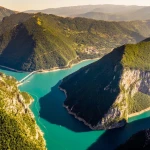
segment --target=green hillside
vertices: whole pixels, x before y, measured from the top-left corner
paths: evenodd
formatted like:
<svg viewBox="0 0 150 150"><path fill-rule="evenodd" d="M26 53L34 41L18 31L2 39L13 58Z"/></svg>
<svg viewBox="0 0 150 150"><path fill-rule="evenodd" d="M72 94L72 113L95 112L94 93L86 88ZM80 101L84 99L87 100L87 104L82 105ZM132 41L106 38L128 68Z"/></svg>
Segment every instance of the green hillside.
<svg viewBox="0 0 150 150"><path fill-rule="evenodd" d="M119 127L125 124L128 120L128 115L130 115L143 110L150 107L150 94L148 90L149 89L150 53L150 42L148 39L147 42L141 42L137 44L131 44L125 45L115 49L110 53L98 61L81 69L75 73L65 78L60 86L61 88L66 90L67 94L67 98L64 104L70 112L78 117L83 119L92 129L106 129Z"/></svg>
<svg viewBox="0 0 150 150"><path fill-rule="evenodd" d="M61 68L66 66L70 64L75 61L79 61L84 59L91 58L101 57L109 52L114 48L120 45L127 43L134 43L141 40L150 35L150 26L149 21L145 22L140 21L130 22L113 22L97 21L89 19L77 18L73 19L69 18L58 17L53 15L49 15L38 13L39 14L34 14L18 13L5 18L0 24L0 64L5 66L24 71L30 71L42 69L50 69L56 67Z"/></svg>
<svg viewBox="0 0 150 150"><path fill-rule="evenodd" d="M0 149L3 150L9 149L12 150L18 150L16 149L23 150L42 150L46 149L45 146L45 142L43 138L43 135L40 130L36 124L35 120L33 115L29 109L29 106L33 100L28 94L24 92L20 92L17 87L17 81L13 78L0 73L0 126L0 139L1 137L0 144Z"/></svg>

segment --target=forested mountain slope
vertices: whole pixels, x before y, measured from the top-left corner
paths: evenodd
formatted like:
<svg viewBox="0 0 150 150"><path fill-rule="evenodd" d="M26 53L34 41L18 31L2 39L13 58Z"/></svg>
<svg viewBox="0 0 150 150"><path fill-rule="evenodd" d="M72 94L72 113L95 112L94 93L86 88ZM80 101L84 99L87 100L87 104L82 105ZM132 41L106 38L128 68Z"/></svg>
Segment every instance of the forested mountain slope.
<svg viewBox="0 0 150 150"><path fill-rule="evenodd" d="M123 126L128 121L128 117L135 115L142 112L150 107L150 94L149 90L150 84L150 43L149 39L144 41L137 44L128 44L115 49L110 53L105 56L101 59L94 63L85 67L63 79L63 81L59 87L66 92L67 96L64 106L68 109L69 113L73 114L77 118L82 121L92 129L108 129L117 128Z"/></svg>
<svg viewBox="0 0 150 150"><path fill-rule="evenodd" d="M0 73L0 140L0 149L3 150L8 149L15 150L19 149L20 150L28 150L26 149L35 150L44 150L46 149L45 144L42 133L38 126L37 126L32 113L29 108L29 106L32 102L33 100L31 96L24 92L20 92L18 89L17 85L17 81L13 78L9 76L3 75L5 74Z"/></svg>
<svg viewBox="0 0 150 150"><path fill-rule="evenodd" d="M150 25L149 21L120 22L116 22L96 21L91 19L77 18L65 18L52 15L40 14L42 13L34 14L19 13L5 18L0 24L0 64L5 66L24 71L30 71L42 69L61 68L67 66L76 60L77 61L89 58L93 58L100 57L106 54L116 47L123 44L130 43L135 43L145 38L146 37L150 36Z"/></svg>

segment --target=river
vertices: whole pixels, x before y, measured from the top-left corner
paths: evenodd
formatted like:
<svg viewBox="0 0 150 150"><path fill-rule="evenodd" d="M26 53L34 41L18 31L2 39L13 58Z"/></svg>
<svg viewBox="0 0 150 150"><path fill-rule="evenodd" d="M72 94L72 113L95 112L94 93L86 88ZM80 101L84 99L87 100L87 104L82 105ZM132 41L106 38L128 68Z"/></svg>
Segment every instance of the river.
<svg viewBox="0 0 150 150"><path fill-rule="evenodd" d="M150 127L150 112L147 112L135 117L130 118L128 124L124 127L119 129L104 131L92 131L82 123L74 118L74 117L68 114L66 110L63 106L63 103L65 99L65 94L57 88L64 77L74 72L82 67L94 62L94 60L89 60L80 63L76 65L69 69L56 71L57 72L39 73L35 74L26 80L23 85L19 86L20 91L25 91L34 97L34 101L30 107L35 116L36 121L39 126L43 132L46 142L48 150L87 150L85 149L92 150L112 150L116 148L120 144L124 142L133 134L140 130L142 130ZM29 73L21 73L13 72L8 70L0 69L0 71L8 75L15 77L19 81Z"/></svg>

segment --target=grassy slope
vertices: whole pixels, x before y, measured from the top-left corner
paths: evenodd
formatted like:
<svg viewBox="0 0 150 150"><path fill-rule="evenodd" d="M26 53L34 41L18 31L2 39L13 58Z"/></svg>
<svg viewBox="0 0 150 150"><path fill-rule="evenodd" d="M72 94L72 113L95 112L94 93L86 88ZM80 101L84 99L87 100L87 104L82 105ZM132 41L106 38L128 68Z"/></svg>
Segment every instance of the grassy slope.
<svg viewBox="0 0 150 150"><path fill-rule="evenodd" d="M130 44L126 45L125 52L124 56L122 60L122 63L124 67L129 67L134 69L138 69L146 71L149 71L150 69L150 43L149 41L147 42L141 42L137 44Z"/></svg>
<svg viewBox="0 0 150 150"><path fill-rule="evenodd" d="M83 68L69 76L64 79L60 87L66 89L68 97L65 102L65 105L68 106L71 111L75 113L80 117L85 119L89 123L93 125L93 126L97 124L100 119L106 114L116 99L116 98L122 89L119 87L120 78L123 72L123 68L140 69L138 70L149 71L150 69L150 42L148 41L146 42L141 42L137 44L131 44L123 46L115 50L98 61L88 66ZM128 101L130 107L129 109L129 113L137 112L149 107L150 97L142 93L138 93Z"/></svg>

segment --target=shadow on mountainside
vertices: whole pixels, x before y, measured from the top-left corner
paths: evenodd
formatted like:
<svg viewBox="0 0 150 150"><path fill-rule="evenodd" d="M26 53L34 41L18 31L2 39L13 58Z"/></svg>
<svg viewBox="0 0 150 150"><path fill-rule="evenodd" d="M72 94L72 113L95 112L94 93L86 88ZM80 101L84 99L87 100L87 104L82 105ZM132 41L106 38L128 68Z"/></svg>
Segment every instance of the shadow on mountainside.
<svg viewBox="0 0 150 150"><path fill-rule="evenodd" d="M30 63L29 56L30 58L33 54L34 46L34 42L31 35L30 36L26 28L23 24L21 24L15 28L11 34L11 35L10 39L4 39L3 45L5 43L7 43L7 45L2 52L0 56L0 65L6 66L14 69L21 70L25 69L26 71L29 68L33 69ZM0 37L0 38L4 38L5 37Z"/></svg>
<svg viewBox="0 0 150 150"><path fill-rule="evenodd" d="M67 98L64 104L68 106L72 111L85 120L93 126L97 125L108 111L116 99L116 98L120 92L119 84L120 82L120 77L123 71L123 67L120 62L122 59L124 52L124 46L115 49L109 54L103 57L103 58L96 62L83 68L67 77L66 77L61 85L62 88L67 90ZM73 117L74 116L69 115L65 108L63 108L63 104L65 99L64 93L59 91L58 87L60 83L56 84L51 90L51 92L40 99L40 104L41 108L40 112L40 116L51 123L63 126L76 132L90 131L90 129ZM89 73L84 73L90 69Z"/></svg>
<svg viewBox="0 0 150 150"><path fill-rule="evenodd" d="M75 132L84 132L91 131L90 129L81 122L76 119L71 115L69 115L67 111L63 106L63 105L65 98L65 94L61 91L59 89L60 82L58 82L55 86L51 88L51 92L46 95L39 100L41 109L40 110L40 117L44 119L53 124L54 124L65 127Z"/></svg>
<svg viewBox="0 0 150 150"><path fill-rule="evenodd" d="M97 125L109 110L118 96L120 92L120 88L119 85L122 73L123 73L123 67L121 63L122 58L124 53L124 46L122 46L115 49L110 53L108 54L98 61L85 67L65 78L60 86L62 88L66 90L67 92L67 98L65 102L65 105L74 113L78 115L78 117L83 118L83 119L94 127L97 126Z"/></svg>
<svg viewBox="0 0 150 150"><path fill-rule="evenodd" d="M126 126L118 129L108 130L101 136L100 136L98 140L89 147L88 150L112 150L116 149L119 145L124 143L134 134L142 130L150 128L150 118L145 118L143 119L137 120L127 124Z"/></svg>

